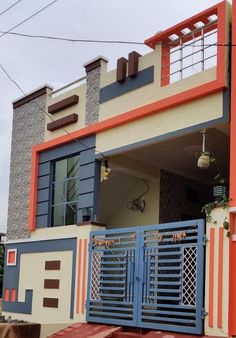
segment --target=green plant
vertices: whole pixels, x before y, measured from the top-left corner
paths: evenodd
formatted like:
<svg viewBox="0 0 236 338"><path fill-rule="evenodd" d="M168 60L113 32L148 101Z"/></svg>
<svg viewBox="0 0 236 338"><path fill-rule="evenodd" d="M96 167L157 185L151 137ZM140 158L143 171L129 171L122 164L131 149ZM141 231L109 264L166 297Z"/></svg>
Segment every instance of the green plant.
<svg viewBox="0 0 236 338"><path fill-rule="evenodd" d="M225 184L225 178L219 173L212 179L214 179L214 183L217 184L221 185Z"/></svg>
<svg viewBox="0 0 236 338"><path fill-rule="evenodd" d="M217 207L222 207L220 208L227 209L229 206L229 202L230 200L228 196L227 195L223 195L222 197L221 195L221 199L219 202L217 201L212 202L208 203L202 207L201 212L205 213L207 222L211 222L215 224L218 222L214 220L212 218L212 210ZM225 218L223 224L224 229L227 231L227 237L230 237L229 224L227 218Z"/></svg>
<svg viewBox="0 0 236 338"><path fill-rule="evenodd" d="M226 219L228 218L225 218L223 224L224 229L228 232L227 233L226 236L229 237L230 237L230 225L228 220Z"/></svg>
<svg viewBox="0 0 236 338"><path fill-rule="evenodd" d="M216 207L216 203L215 202L212 202L208 203L202 207L201 212L204 213L205 213L207 222L212 222L212 218L211 214L213 209Z"/></svg>

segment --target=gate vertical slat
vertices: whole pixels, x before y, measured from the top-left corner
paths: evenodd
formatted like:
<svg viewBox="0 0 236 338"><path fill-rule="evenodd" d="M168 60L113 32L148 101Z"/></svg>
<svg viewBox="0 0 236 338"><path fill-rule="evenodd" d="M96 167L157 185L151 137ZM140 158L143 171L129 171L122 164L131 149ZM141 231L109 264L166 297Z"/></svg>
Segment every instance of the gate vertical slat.
<svg viewBox="0 0 236 338"><path fill-rule="evenodd" d="M147 274L150 282L148 295L145 294L145 298L139 293L139 302L138 325L145 328L149 328L180 332L201 334L203 329L202 321L203 299L203 283L204 273L203 268L204 252L202 239L204 234L204 220L196 220L182 222L143 227L144 231L140 233L143 238L143 244L140 254L140 270L147 269ZM147 255L148 259L148 263L142 262L141 258L143 253ZM144 277L141 282L145 284L146 278ZM187 287L190 282L191 288Z"/></svg>
<svg viewBox="0 0 236 338"><path fill-rule="evenodd" d="M202 313L203 309L204 261L204 247L203 243L204 229L204 220L199 220L139 227L98 231L91 234L89 249L89 277L87 309L87 321L131 326L196 334L201 334L203 329Z"/></svg>
<svg viewBox="0 0 236 338"><path fill-rule="evenodd" d="M129 228L125 229L108 230L92 232L90 238L89 280L89 284L87 297L86 318L87 321L112 324L136 326L137 298L134 296L138 293L136 281L134 277L138 261L136 254L138 251L138 243L139 238L136 233L137 228ZM101 289L97 299L92 299L94 285L91 279L92 273L94 277L93 271L97 269L92 258L98 252L101 256L101 268L98 272L98 288Z"/></svg>

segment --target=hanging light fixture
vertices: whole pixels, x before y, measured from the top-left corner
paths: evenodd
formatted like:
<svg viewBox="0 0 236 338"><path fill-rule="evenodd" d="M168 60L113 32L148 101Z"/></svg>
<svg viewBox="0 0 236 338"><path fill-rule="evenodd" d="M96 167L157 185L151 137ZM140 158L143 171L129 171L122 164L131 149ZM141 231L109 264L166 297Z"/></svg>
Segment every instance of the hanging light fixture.
<svg viewBox="0 0 236 338"><path fill-rule="evenodd" d="M200 155L198 159L197 166L201 169L206 169L210 166L211 162L211 156L210 152L206 150L206 129L202 129L201 131L202 135L202 150Z"/></svg>
<svg viewBox="0 0 236 338"><path fill-rule="evenodd" d="M105 170L104 168L104 180L108 180L109 178L108 177L111 170L109 167L108 161L106 158L104 161Z"/></svg>

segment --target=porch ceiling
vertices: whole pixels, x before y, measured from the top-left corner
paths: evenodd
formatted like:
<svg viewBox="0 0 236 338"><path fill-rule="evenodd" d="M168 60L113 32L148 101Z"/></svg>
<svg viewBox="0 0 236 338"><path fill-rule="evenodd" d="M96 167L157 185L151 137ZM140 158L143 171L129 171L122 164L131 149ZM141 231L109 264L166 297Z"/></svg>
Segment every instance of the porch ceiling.
<svg viewBox="0 0 236 338"><path fill-rule="evenodd" d="M160 168L197 181L208 184L212 184L215 176L220 173L226 178L228 178L229 172L229 142L228 127L223 127L219 129L213 128L207 130L206 149L210 151L217 161L211 164L209 168L204 170L197 167L197 161L202 145L202 136L199 132L182 136L165 141L154 143L116 156L110 160L116 162L122 159L122 164L128 163L132 160L141 164L143 163L151 168Z"/></svg>

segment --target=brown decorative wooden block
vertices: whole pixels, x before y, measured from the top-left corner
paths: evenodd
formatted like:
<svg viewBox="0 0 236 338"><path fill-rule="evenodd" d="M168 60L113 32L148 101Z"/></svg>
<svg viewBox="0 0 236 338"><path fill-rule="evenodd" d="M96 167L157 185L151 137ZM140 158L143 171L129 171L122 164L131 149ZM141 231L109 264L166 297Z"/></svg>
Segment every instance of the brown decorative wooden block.
<svg viewBox="0 0 236 338"><path fill-rule="evenodd" d="M43 307L58 308L58 302L59 302L58 298L43 298Z"/></svg>
<svg viewBox="0 0 236 338"><path fill-rule="evenodd" d="M116 81L120 83L124 82L125 78L126 78L126 74L127 64L128 60L126 58L122 57L117 60L117 66Z"/></svg>
<svg viewBox="0 0 236 338"><path fill-rule="evenodd" d="M139 58L141 55L135 51L134 51L130 53L129 52L128 59L128 76L133 78L137 75L138 71L138 64Z"/></svg>
<svg viewBox="0 0 236 338"><path fill-rule="evenodd" d="M71 114L67 116L59 119L53 122L47 124L47 130L52 131L54 131L70 124L74 123L78 121L78 114Z"/></svg>
<svg viewBox="0 0 236 338"><path fill-rule="evenodd" d="M45 270L60 270L61 261L57 260L52 260L54 261L45 261Z"/></svg>
<svg viewBox="0 0 236 338"><path fill-rule="evenodd" d="M47 289L59 289L59 285L60 281L59 279L45 279L44 282L44 288Z"/></svg>
<svg viewBox="0 0 236 338"><path fill-rule="evenodd" d="M53 104L48 107L48 113L53 114L58 112L62 110L72 106L78 103L79 101L79 96L77 95L73 95L71 96Z"/></svg>

